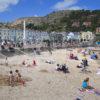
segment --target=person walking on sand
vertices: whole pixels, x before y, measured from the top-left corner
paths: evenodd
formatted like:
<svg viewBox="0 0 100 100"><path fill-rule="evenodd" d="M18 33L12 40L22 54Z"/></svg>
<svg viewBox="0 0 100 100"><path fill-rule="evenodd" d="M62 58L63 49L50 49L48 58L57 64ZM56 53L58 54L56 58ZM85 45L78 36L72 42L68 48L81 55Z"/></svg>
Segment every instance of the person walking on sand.
<svg viewBox="0 0 100 100"><path fill-rule="evenodd" d="M9 84L9 85L13 87L14 85L14 76L12 71L10 71L9 76L9 80L8 78Z"/></svg>
<svg viewBox="0 0 100 100"><path fill-rule="evenodd" d="M25 82L22 78L21 74L20 74L19 70L15 70L15 81L24 85L25 83Z"/></svg>
<svg viewBox="0 0 100 100"><path fill-rule="evenodd" d="M8 58L6 57L5 61L5 65L8 66Z"/></svg>

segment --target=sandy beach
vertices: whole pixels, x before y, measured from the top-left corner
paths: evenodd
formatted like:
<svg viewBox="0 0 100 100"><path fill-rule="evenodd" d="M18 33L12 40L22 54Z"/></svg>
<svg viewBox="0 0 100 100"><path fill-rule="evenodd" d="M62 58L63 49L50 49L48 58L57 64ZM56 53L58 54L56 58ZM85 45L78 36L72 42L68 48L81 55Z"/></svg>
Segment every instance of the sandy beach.
<svg viewBox="0 0 100 100"><path fill-rule="evenodd" d="M42 52L41 55L35 55L31 54L23 55L19 55L11 57L8 58L8 60L9 66L0 65L0 74L3 75L8 75L10 70L16 71L14 70L18 69L20 71L23 77L29 77L31 80L27 82L25 86L20 85L18 86L13 86L15 87L0 85L0 100L75 100L76 97L80 97L81 99L82 100L100 100L100 96L95 94L86 92L82 93L77 89L81 88L82 81L87 77L91 78L90 79L90 83L96 88L100 90L100 75L97 75L96 72L99 66L99 64L97 60L91 60L89 56L87 56L89 63L88 69L93 73L81 73L81 69L75 67L80 63L81 59L81 54L77 54L77 49L70 49L68 50L64 49L58 50L54 50L52 55L48 52ZM56 69L56 63L63 64L65 63L69 68L70 73L65 74L61 72L57 72ZM29 67L23 66L21 65L23 60L26 60L31 63L34 58L36 60L37 66L33 67ZM80 59L78 60L71 60L69 59L69 55L72 50ZM55 63L53 64L49 64L44 62L47 60L51 60ZM4 59L0 59L0 63L4 63L5 61Z"/></svg>

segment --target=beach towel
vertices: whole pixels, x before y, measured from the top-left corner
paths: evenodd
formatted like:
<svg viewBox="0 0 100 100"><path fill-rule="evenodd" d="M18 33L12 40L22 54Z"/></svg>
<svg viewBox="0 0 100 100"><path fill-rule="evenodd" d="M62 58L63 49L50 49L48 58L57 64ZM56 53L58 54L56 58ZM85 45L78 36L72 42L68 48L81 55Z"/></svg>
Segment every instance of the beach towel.
<svg viewBox="0 0 100 100"><path fill-rule="evenodd" d="M86 92L92 94L90 93L95 94L99 96L100 96L100 90L98 89L90 89L89 91L89 89L85 91L86 90L79 89L79 90L81 93Z"/></svg>

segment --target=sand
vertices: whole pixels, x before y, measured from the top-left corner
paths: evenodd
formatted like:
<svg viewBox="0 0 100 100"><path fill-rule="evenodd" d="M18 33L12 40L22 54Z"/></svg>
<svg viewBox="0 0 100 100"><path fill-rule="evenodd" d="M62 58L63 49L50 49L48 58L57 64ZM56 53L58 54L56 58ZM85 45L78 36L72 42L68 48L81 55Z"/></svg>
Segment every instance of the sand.
<svg viewBox="0 0 100 100"><path fill-rule="evenodd" d="M90 78L90 82L95 88L100 89L100 75L97 75L96 72L98 68L99 67L100 67L96 60L91 60L89 59L91 58L87 57L89 60L89 65L88 70L89 70L93 73L86 73L88 74L82 73L80 71L81 69L76 68L80 61L72 60L69 59L69 53L70 53L72 49L68 50L63 49L61 50L55 50L52 55L47 52L42 52L42 54L40 55L32 55L34 54L16 56L8 58L8 60L9 66L1 65L0 66L0 74L3 75L8 75L10 70L16 71L14 70L18 69L21 72L22 76L27 77L28 77L32 80L25 83L27 84L24 86L21 85L13 87L10 86L0 85L0 100L75 100L76 97L81 97L82 99L83 100L100 100L100 96L91 93L83 92L85 93L80 93L78 89L81 88L82 80L83 82L84 78L88 77ZM62 64L65 63L68 65L70 73L66 74L65 74L61 72L58 72L54 69L56 69L56 64L58 63ZM38 65L34 67L30 67L22 66L21 64L23 60L27 60L30 64L32 63L32 59L36 59L37 64ZM47 60L53 60L54 62L54 64L49 64L44 62ZM5 61L4 59L0 59L0 63L4 63ZM76 55L77 53L77 49L75 49L74 51ZM79 58L80 56L82 55L78 54Z"/></svg>

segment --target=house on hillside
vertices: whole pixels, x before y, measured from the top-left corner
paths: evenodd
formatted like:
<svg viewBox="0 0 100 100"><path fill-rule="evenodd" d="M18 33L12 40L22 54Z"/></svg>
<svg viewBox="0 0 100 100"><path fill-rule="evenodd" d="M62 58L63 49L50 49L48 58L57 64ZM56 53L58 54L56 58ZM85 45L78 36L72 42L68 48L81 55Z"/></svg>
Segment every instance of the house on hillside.
<svg viewBox="0 0 100 100"><path fill-rule="evenodd" d="M78 20L77 22L73 22L72 25L72 27L80 27L80 22Z"/></svg>
<svg viewBox="0 0 100 100"><path fill-rule="evenodd" d="M91 21L87 21L83 22L83 25L87 27L91 27L91 23L92 25Z"/></svg>

